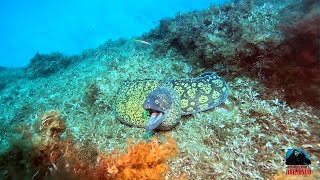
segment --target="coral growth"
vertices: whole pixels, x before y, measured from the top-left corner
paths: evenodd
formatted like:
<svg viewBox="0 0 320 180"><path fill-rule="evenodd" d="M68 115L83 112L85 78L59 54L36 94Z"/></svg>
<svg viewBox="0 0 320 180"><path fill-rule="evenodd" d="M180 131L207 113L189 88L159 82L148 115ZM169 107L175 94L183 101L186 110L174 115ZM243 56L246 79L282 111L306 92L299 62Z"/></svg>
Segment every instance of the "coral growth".
<svg viewBox="0 0 320 180"><path fill-rule="evenodd" d="M66 127L65 128L64 120L58 111L49 111L45 113L41 115L40 114L39 120L41 123L40 130L39 128L40 133L49 138L55 138L60 137L60 135L64 132Z"/></svg>
<svg viewBox="0 0 320 180"><path fill-rule="evenodd" d="M61 136L64 132L66 128L64 118L60 115L59 111L49 111L39 115L40 116L34 124L33 130L26 126L21 126L21 124L14 124L12 131L20 131L16 132L23 136L13 137L10 143L10 149L5 153L0 156L1 161L8 162L8 164L3 168L1 163L1 172L6 172L4 177L16 179L21 179L21 177L31 177L34 173L38 176L51 175L57 168L56 164L63 153L65 148L71 142L64 140Z"/></svg>
<svg viewBox="0 0 320 180"><path fill-rule="evenodd" d="M40 174L47 174L52 172L57 169L56 164L61 155L62 155L66 145L68 144L67 141L62 140L61 135L65 131L66 127L64 123L65 120L63 119L58 111L49 111L39 116L39 119L35 126L39 132L33 137L32 142L33 146L30 157L30 163L31 169L38 170Z"/></svg>
<svg viewBox="0 0 320 180"><path fill-rule="evenodd" d="M159 143L159 138L153 138L151 142L145 143L141 142L135 145L131 145L131 140L128 141L127 155L118 151L114 151L110 154L100 154L98 158L98 163L96 167L96 173L94 174L95 178L102 179L124 179L164 179L164 175L168 170L169 168L166 162L169 158L176 156L178 152L177 146L173 138L168 134L166 134L167 141L163 143Z"/></svg>

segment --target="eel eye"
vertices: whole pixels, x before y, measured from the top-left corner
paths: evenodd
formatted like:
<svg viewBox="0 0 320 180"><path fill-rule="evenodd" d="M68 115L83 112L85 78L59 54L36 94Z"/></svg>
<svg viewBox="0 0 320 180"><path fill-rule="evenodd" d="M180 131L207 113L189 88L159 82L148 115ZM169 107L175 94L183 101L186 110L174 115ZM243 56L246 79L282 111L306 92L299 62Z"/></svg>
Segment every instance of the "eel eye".
<svg viewBox="0 0 320 180"><path fill-rule="evenodd" d="M159 104L159 100L155 100L155 104L159 105L157 104Z"/></svg>

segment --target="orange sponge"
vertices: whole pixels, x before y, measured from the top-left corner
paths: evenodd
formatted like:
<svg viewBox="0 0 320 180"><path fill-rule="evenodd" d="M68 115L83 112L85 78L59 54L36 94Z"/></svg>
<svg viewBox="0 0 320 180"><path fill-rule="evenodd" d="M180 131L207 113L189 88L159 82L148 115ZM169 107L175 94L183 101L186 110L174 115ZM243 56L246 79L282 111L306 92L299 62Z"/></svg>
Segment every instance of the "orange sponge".
<svg viewBox="0 0 320 180"><path fill-rule="evenodd" d="M128 143L127 154L124 154L118 151L114 151L110 154L100 154L98 158L98 162L93 179L119 179L123 180L140 179L164 179L164 175L168 170L169 168L166 162L166 160L177 155L178 151L176 143L170 134L166 134L167 142L160 143L157 137L154 137L150 142L146 143L141 142L135 145L131 144L132 140L129 140Z"/></svg>

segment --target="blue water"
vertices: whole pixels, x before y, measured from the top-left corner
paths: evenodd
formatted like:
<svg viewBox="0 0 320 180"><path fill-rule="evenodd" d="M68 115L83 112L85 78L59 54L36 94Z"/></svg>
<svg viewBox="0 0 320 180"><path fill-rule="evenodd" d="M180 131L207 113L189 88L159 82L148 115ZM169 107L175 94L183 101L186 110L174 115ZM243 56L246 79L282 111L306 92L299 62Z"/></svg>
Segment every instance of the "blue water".
<svg viewBox="0 0 320 180"><path fill-rule="evenodd" d="M49 53L54 51L58 51L67 54L73 54L81 52L84 48L95 48L104 42L109 39L117 39L121 37L128 38L134 36L138 36L156 26L161 18L168 17L172 17L179 12L185 12L207 8L211 4L223 3L226 0L190 0L186 1L178 0L146 0L142 1L130 0L116 0L118 1L98 0L93 1L85 0L70 0L66 1L58 0L30 0L26 1L20 0L2 0L0 3L0 22L1 26L0 31L0 66L15 67L19 67L26 66L35 53Z"/></svg>

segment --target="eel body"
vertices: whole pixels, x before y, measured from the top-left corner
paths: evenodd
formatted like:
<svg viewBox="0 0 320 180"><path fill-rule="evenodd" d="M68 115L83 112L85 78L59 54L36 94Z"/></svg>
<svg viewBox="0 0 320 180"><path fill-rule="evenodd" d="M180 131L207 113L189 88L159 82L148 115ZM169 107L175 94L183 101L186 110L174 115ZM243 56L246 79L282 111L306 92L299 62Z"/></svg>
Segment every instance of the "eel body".
<svg viewBox="0 0 320 180"><path fill-rule="evenodd" d="M129 82L125 82L120 89L116 99L115 106L116 117L123 123L132 126L143 127L149 130L157 129L162 130L168 130L174 127L179 121L181 116L186 115L193 114L211 109L219 105L225 101L228 95L228 88L226 82L214 72L206 73L194 78L171 80L166 81L156 80L142 80Z"/></svg>

